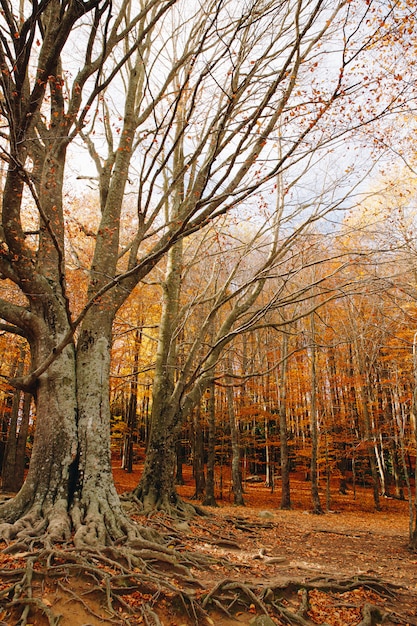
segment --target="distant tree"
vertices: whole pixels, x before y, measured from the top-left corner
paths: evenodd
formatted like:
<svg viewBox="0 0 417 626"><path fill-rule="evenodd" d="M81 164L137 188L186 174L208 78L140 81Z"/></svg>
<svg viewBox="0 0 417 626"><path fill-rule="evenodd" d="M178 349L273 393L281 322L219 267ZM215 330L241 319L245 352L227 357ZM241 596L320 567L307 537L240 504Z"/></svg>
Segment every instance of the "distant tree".
<svg viewBox="0 0 417 626"><path fill-rule="evenodd" d="M279 398L279 419L280 441L281 488L281 499L280 508L285 510L291 508L290 475L290 462L288 436L287 413L287 378L289 351L289 342L288 329L284 326L283 328L281 350L281 365L279 375Z"/></svg>
<svg viewBox="0 0 417 626"><path fill-rule="evenodd" d="M216 440L215 387L214 381L213 379L207 389L208 396L206 403L206 407L208 426L207 464L207 470L205 492L202 502L203 505L210 506L217 506L215 491L215 471L216 449Z"/></svg>
<svg viewBox="0 0 417 626"><path fill-rule="evenodd" d="M323 512L319 494L318 475L319 436L318 398L317 357L316 332L315 325L315 314L313 311L310 315L311 349L310 347L311 374L310 409L311 445L311 459L310 470L311 492L314 514L322 514Z"/></svg>
<svg viewBox="0 0 417 626"><path fill-rule="evenodd" d="M31 399L31 394L23 394L18 388L14 392L11 407L10 418L7 431L7 436L2 464L1 477L1 486L3 491L10 492L16 492L22 487L26 460L26 443L29 425L29 415ZM25 349L21 346L17 357L18 358L16 376L22 376L25 365Z"/></svg>

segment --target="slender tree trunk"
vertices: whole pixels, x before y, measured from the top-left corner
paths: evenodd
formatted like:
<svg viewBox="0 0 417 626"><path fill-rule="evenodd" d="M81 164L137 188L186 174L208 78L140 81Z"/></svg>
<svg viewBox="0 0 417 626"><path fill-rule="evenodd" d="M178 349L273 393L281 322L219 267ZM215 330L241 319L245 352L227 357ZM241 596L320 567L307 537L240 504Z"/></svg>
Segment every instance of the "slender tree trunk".
<svg viewBox="0 0 417 626"><path fill-rule="evenodd" d="M22 412L22 418L20 424L19 431L17 439L16 456L15 468L16 474L16 490L20 490L24 482L24 474L26 463L26 451L30 417L30 411L32 400L32 395L29 393L25 393L24 396Z"/></svg>
<svg viewBox="0 0 417 626"><path fill-rule="evenodd" d="M6 445L7 439L7 433L10 420L11 408L13 400L13 395L7 393L2 407L1 418L0 446L0 467L2 467L3 463Z"/></svg>
<svg viewBox="0 0 417 626"><path fill-rule="evenodd" d="M322 515L323 511L320 500L318 486L318 444L319 446L318 429L317 398L317 384L316 361L315 326L314 312L310 315L311 325L311 334L312 338L311 357L311 437L312 453L310 469L311 471L311 491L313 507L313 513Z"/></svg>
<svg viewBox="0 0 417 626"><path fill-rule="evenodd" d="M417 461L416 461L414 473L414 498L412 498L410 493L409 503L410 505L410 519L409 524L410 528L409 533L409 546L413 551L417 551ZM414 423L413 425L415 445L417 451L417 334L415 332L413 344L413 370L414 378L413 401L412 410L414 418Z"/></svg>
<svg viewBox="0 0 417 626"><path fill-rule="evenodd" d="M134 343L134 347L133 370L130 385L128 406L127 413L127 431L125 435L122 468L126 470L128 473L132 473L133 469L133 443L137 425L137 400L139 356L142 336L141 328L137 328L135 332Z"/></svg>
<svg viewBox="0 0 417 626"><path fill-rule="evenodd" d="M232 463L231 469L232 477L232 487L234 504L240 506L245 506L243 492L240 467L240 450L234 403L234 396L231 377L227 376L226 379L226 396L231 437Z"/></svg>
<svg viewBox="0 0 417 626"><path fill-rule="evenodd" d="M203 431L201 421L201 411L199 405L194 412L193 421L193 434L192 438L193 442L193 466L195 485L195 492L193 496L194 499L201 499L204 494L206 482L204 472L204 450Z"/></svg>
<svg viewBox="0 0 417 626"><path fill-rule="evenodd" d="M163 289L163 307L159 329L158 347L156 359L153 389L150 433L143 473L134 495L143 505L145 512L162 509L173 514L176 507L179 515L190 515L193 508L182 502L176 491L175 480L175 445L181 427L183 416L178 402L171 397L175 386L177 359L176 332L177 328L181 280L182 254L182 241L172 247L168 254L166 274Z"/></svg>
<svg viewBox="0 0 417 626"><path fill-rule="evenodd" d="M318 514L322 514L323 510L321 505L318 486L318 432L317 425L314 424L315 418L316 417L312 416L312 430L311 434L312 454L310 468L311 492L313 508L313 513Z"/></svg>
<svg viewBox="0 0 417 626"><path fill-rule="evenodd" d="M390 453L392 461L394 479L395 483L395 493L396 497L403 500L404 498L404 486L407 473L407 469L404 463L405 459L404 449L403 430L401 426L401 418L403 415L403 408L398 398L398 388L392 389L390 394L391 408L392 423L394 435L390 445ZM401 474L401 469L405 472L403 476Z"/></svg>
<svg viewBox="0 0 417 626"><path fill-rule="evenodd" d="M184 454L184 447L183 447L181 434L180 432L178 437L177 437L175 449L177 450L175 456L176 460L175 483L177 485L184 485L185 483L183 474Z"/></svg>
<svg viewBox="0 0 417 626"><path fill-rule="evenodd" d="M379 512L380 508L379 487L378 474L373 437L372 438L371 418L369 410L370 395L369 382L367 379L362 353L359 347L356 344L356 349L359 371L363 379L360 388L362 403L365 442L367 443L369 461L373 485L373 493L375 509Z"/></svg>
<svg viewBox="0 0 417 626"><path fill-rule="evenodd" d="M284 510L291 510L290 474L290 465L288 439L287 416L286 417L287 403L286 383L288 367L288 336L285 332L282 334L281 355L281 362L279 388L279 414L280 436L281 477L281 501L280 508Z"/></svg>
<svg viewBox="0 0 417 626"><path fill-rule="evenodd" d="M330 480L331 474L329 454L328 437L327 431L325 434L325 448L326 470L326 510L328 513L331 509L331 487Z"/></svg>
<svg viewBox="0 0 417 626"><path fill-rule="evenodd" d="M23 393L19 390L15 390L13 397L8 431L2 468L2 490L6 492L14 492L19 490L21 486L17 484L16 477L17 435L17 426L20 407ZM21 348L17 372L17 376L21 377L24 369L24 362L25 354Z"/></svg>
<svg viewBox="0 0 417 626"><path fill-rule="evenodd" d="M270 454L269 431L269 419L266 415L264 421L265 443L265 485L272 488L272 472ZM266 412L266 405L265 410Z"/></svg>
<svg viewBox="0 0 417 626"><path fill-rule="evenodd" d="M206 506L218 506L215 497L215 453L216 439L215 416L215 385L213 380L209 387L209 395L207 403L208 423L208 441L207 464L207 473L205 495L202 504Z"/></svg>
<svg viewBox="0 0 417 626"><path fill-rule="evenodd" d="M374 445L375 457L379 474L380 479L381 495L384 496L389 495L388 491L385 465L384 458L384 451L382 445L378 447L378 442L375 438Z"/></svg>
<svg viewBox="0 0 417 626"><path fill-rule="evenodd" d="M353 499L356 500L357 493L356 490L356 459L354 454L353 453L352 460L352 481L353 495Z"/></svg>

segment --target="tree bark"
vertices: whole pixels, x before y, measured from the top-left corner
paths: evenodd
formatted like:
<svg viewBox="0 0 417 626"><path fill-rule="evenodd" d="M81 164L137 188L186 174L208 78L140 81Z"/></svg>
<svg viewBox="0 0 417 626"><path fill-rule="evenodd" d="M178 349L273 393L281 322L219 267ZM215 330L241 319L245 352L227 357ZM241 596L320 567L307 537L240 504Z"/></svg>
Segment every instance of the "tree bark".
<svg viewBox="0 0 417 626"><path fill-rule="evenodd" d="M145 460L143 473L138 485L133 492L134 497L142 503L144 515L156 510L162 510L175 516L187 518L195 514L195 508L182 500L177 493L175 482L175 447L176 433L174 429L170 428L151 432L150 441Z"/></svg>
<svg viewBox="0 0 417 626"><path fill-rule="evenodd" d="M139 355L142 338L142 332L141 327L135 330L134 347L133 370L130 385L126 422L127 430L124 441L122 460L122 468L126 470L128 473L132 473L133 469L133 442L135 433L137 426L137 396L139 368Z"/></svg>
<svg viewBox="0 0 417 626"><path fill-rule="evenodd" d="M410 491L409 496L410 514L409 525L409 545L411 550L417 551L417 463L416 461L414 472L414 496L413 498ZM413 341L413 372L414 378L412 406L414 417L414 437L416 448L417 450L417 429L416 425L417 421L417 333L415 333Z"/></svg>
<svg viewBox="0 0 417 626"><path fill-rule="evenodd" d="M140 500L146 512L162 509L172 512L177 505L180 514L190 511L177 494L175 484L175 448L183 417L179 405L172 397L175 385L177 348L176 338L181 280L182 254L182 242L178 242L169 252L165 280L163 287L163 307L159 329L159 333L152 398L151 426L143 473L138 486L134 491L135 498Z"/></svg>
<svg viewBox="0 0 417 626"><path fill-rule="evenodd" d="M176 452L175 453L176 460L175 481L175 485L184 485L185 483L183 473L184 455L184 451L182 443L181 432L177 438L175 448Z"/></svg>
<svg viewBox="0 0 417 626"><path fill-rule="evenodd" d="M310 470L311 472L311 492L313 508L313 513L322 515L323 511L318 490L318 449L319 445L318 430L317 397L317 382L316 359L315 318L314 317L315 313L313 311L310 316L311 326L311 337L312 341L311 354L311 404L310 408L311 414L311 440L312 450Z"/></svg>
<svg viewBox="0 0 417 626"><path fill-rule="evenodd" d="M215 415L215 385L213 380L209 387L209 395L207 403L208 425L208 441L207 464L207 474L205 491L205 495L202 504L206 506L217 506L215 495L215 452L216 438Z"/></svg>
<svg viewBox="0 0 417 626"><path fill-rule="evenodd" d="M122 510L114 484L111 464L109 386L111 324L111 316L97 320L97 311L94 316L94 322L88 330L88 323L79 337L77 349L77 395L78 417L78 471L72 503L70 510L75 530L74 541L76 545L88 545L105 544L126 535L134 534L132 525Z"/></svg>
<svg viewBox="0 0 417 626"><path fill-rule="evenodd" d="M288 439L287 419L286 412L287 407L286 396L286 384L288 364L288 336L286 332L282 333L281 356L282 361L280 370L279 393L279 414L280 436L281 477L281 501L280 508L284 510L291 510L290 474L290 465Z"/></svg>
<svg viewBox="0 0 417 626"><path fill-rule="evenodd" d="M362 353L360 346L355 343L359 372L362 378L362 383L360 386L360 393L362 401L363 418L364 426L364 436L367 447L370 468L372 480L374 504L377 511L380 511L379 485L378 474L375 451L375 442L372 434L371 417L369 409L369 406L371 395L370 385L368 380Z"/></svg>
<svg viewBox="0 0 417 626"><path fill-rule="evenodd" d="M26 539L35 528L38 533L45 532L53 540L61 541L69 539L71 532L71 525L68 510L77 456L76 417L75 355L74 347L70 344L38 380L35 397L37 416L35 438L27 478L22 488L13 500L8 501L0 507L0 518L4 523L0 525L0 531L3 536L10 538ZM49 341L43 338L40 343L49 345Z"/></svg>
<svg viewBox="0 0 417 626"><path fill-rule="evenodd" d="M231 376L226 376L226 397L231 437L232 465L231 465L233 499L235 505L240 506L245 506L243 495L242 480L240 466L240 450L238 432L236 421L236 416L234 404L234 396Z"/></svg>
<svg viewBox="0 0 417 626"><path fill-rule="evenodd" d="M202 499L204 494L206 481L204 471L204 450L203 429L201 421L201 409L199 405L194 411L193 422L193 431L192 435L193 445L193 469L195 484L195 492L193 496L194 499Z"/></svg>
<svg viewBox="0 0 417 626"><path fill-rule="evenodd" d="M16 491L20 490L24 482L24 474L26 463L26 451L29 428L31 404L32 404L32 394L29 393L25 393L23 402L22 415L19 431L17 439L16 456L15 468L16 474L15 484L16 486Z"/></svg>
<svg viewBox="0 0 417 626"><path fill-rule="evenodd" d="M6 492L11 492L18 491L21 486L17 484L16 477L17 433L17 427L19 411L22 396L22 392L16 389L13 395L9 425L2 468L2 490ZM22 376L24 367L24 352L21 348L17 372L17 376Z"/></svg>

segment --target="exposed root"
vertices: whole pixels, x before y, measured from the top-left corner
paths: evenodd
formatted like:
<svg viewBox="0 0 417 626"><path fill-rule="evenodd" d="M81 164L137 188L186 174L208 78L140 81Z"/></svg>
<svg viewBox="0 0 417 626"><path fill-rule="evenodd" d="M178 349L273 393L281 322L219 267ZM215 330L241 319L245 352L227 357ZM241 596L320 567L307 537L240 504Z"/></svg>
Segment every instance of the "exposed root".
<svg viewBox="0 0 417 626"><path fill-rule="evenodd" d="M58 500L52 504L21 503L18 495L14 500L10 500L0 507L0 538L8 544L13 543L10 551L32 551L42 548L51 548L57 544L65 544L72 541L78 549L107 546L119 541L142 539L158 542L158 534L136 522L123 510L117 495L110 494L108 498L96 496L87 501L75 501L68 513L66 500Z"/></svg>
<svg viewBox="0 0 417 626"><path fill-rule="evenodd" d="M50 626L58 625L61 605L53 606L57 597L70 599L71 605L78 604L84 612L86 621L131 626L141 623L151 626L161 626L163 619L160 606L175 607L181 623L200 625L210 623L209 616L220 612L232 619L240 612L255 613L294 626L314 626L314 597L318 590L329 598L357 589L362 590L355 598L361 598L361 604L356 604L357 618L361 626L376 626L386 617L387 610L383 603L395 595L396 587L376 578L366 577L345 578L273 579L266 582L263 577L250 581L235 580L236 566L222 557L217 559L201 550L216 524L201 520L198 527L191 528L174 518L159 513L148 520L157 530L162 530L168 544L144 538L141 534L99 547L69 545L40 547L30 553L16 554L22 544L17 542L8 546L3 561L8 566L0 570L0 604L6 623L22 626L36 622L36 615L43 615ZM227 572L226 577L213 584L220 569ZM237 543L224 547L236 549ZM232 536L229 532L228 541L232 544Z"/></svg>
<svg viewBox="0 0 417 626"><path fill-rule="evenodd" d="M309 593L304 582L288 582L287 587L282 586L282 590L288 592L285 599L277 598L270 588L261 591L259 587L253 588L245 584L228 579L219 582L205 597L202 603L202 607L207 610L211 605L228 616L233 617L231 610L237 606L241 609L246 607L246 610L255 608L257 612L265 615L282 618L290 625L299 626L314 626L315 623L310 616L310 608ZM388 614L380 608L365 602L362 612L363 618L359 626L374 626L383 622ZM288 596L293 599L292 604L298 599L299 604L298 608L291 606L288 601ZM328 626L327 622L319 622L324 626ZM361 587L358 582L355 588ZM314 588L312 582L310 587Z"/></svg>
<svg viewBox="0 0 417 626"><path fill-rule="evenodd" d="M54 614L47 602L39 597L40 586L53 590L57 588L82 605L88 613L103 621L112 621L118 624L129 623L129 617L137 608L136 597L147 599L146 606L143 610L148 622L153 614L153 603L161 594L170 598L180 598L183 605L189 609L191 614L197 614L193 601L194 590L190 583L194 582L186 565L182 564L182 556L157 544L152 544L152 549L148 546L134 546L97 550L90 549L81 551L74 548L43 550L30 556L24 569L0 572L8 582L0 594L0 603L15 621L8 622L23 625L29 622L29 613L41 612L46 616L51 626L58 624L59 616ZM105 610L99 614L90 609L88 601L75 589L79 588L73 584L74 580L85 580L84 585L89 594L98 594L105 598ZM159 623L153 615L154 623ZM167 569L171 574L166 575Z"/></svg>
<svg viewBox="0 0 417 626"><path fill-rule="evenodd" d="M377 624L381 624L385 620L386 614L380 610L380 608L369 604L365 604L362 611L363 615L363 620L357 626L376 626Z"/></svg>
<svg viewBox="0 0 417 626"><path fill-rule="evenodd" d="M163 626L158 616L147 603L141 607L141 614L143 618L143 620L147 626Z"/></svg>
<svg viewBox="0 0 417 626"><path fill-rule="evenodd" d="M32 550L38 541L42 541L48 545L69 540L71 533L71 522L63 502L58 502L51 506L43 508L40 506L33 505L29 510L14 522L6 522L0 524L0 538L7 542L16 541L20 547Z"/></svg>
<svg viewBox="0 0 417 626"><path fill-rule="evenodd" d="M250 603L256 607L263 613L267 615L268 611L264 603L254 592L249 586L237 581L226 579L217 584L207 595L202 604L204 609L212 599L218 597L216 604L220 606L219 598L222 598L224 592L229 592L231 591L237 593L235 600L235 602L239 596L240 603L245 596ZM230 606L227 608L230 610Z"/></svg>
<svg viewBox="0 0 417 626"><path fill-rule="evenodd" d="M76 500L73 504L70 511L73 525L75 532L73 539L74 545L79 548L88 547L99 547L119 541L147 538L156 540L156 537L145 528L134 521L121 506L118 496L110 493L107 498L105 493L100 497L96 493L94 497L81 502Z"/></svg>
<svg viewBox="0 0 417 626"><path fill-rule="evenodd" d="M142 515L151 516L158 512L162 512L173 518L185 520L189 520L196 516L203 516L207 515L206 511L199 506L183 500L175 493L170 496L164 495L160 497L152 493L147 494L143 493L138 489L133 492L125 493L120 497L125 506L128 504L135 506L135 509L130 508L130 513L139 513Z"/></svg>
<svg viewBox="0 0 417 626"><path fill-rule="evenodd" d="M7 571L0 571L4 587L0 592L0 605L8 614L10 622L22 626L33 622L33 616L40 612L46 617L50 626L58 625L59 617L45 596L52 597L56 589L84 607L86 613L105 623L133 625L132 617L140 611L143 623L159 625L158 607L161 600L165 598L171 606L175 603L195 626L204 623L204 618L213 610L220 611L231 618L239 611L246 610L283 619L289 624L300 626L312 626L313 622L309 617L310 603L305 581L289 581L274 588L240 582L231 578L223 579L210 589L206 588L200 577L195 578L188 567L189 560L196 562L187 552L179 552L157 544L150 546L146 543L137 545L133 544L119 547L113 546L99 550L56 549L40 551L27 558L26 567ZM385 611L367 603L363 606L363 618L360 626L374 626L382 621ZM102 597L100 613L92 608L87 597L98 594ZM333 581L333 587L346 586ZM293 605L288 603L288 598L292 598ZM80 591L81 581L85 592ZM311 580L308 586L315 587ZM360 583L351 581L358 587Z"/></svg>

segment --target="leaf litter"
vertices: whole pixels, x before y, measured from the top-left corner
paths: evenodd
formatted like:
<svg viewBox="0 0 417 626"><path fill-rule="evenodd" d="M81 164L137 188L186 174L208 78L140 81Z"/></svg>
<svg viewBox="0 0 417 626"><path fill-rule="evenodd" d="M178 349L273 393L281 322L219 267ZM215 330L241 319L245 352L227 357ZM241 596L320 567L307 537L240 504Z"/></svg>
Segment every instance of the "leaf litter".
<svg viewBox="0 0 417 626"><path fill-rule="evenodd" d="M131 553L125 546L115 546L96 553L79 553L69 546L29 553L7 551L0 554L0 624L77 626L103 624L166 626L216 625L227 626L242 624L257 626L283 625L372 626L379 623L417 626L417 557L407 549L408 511L406 503L387 499L382 512L374 513L365 489L354 502L351 497L335 496L333 503L336 512L321 516L310 515L306 485L302 480L293 484L294 510L282 511L277 508L280 496L260 484L246 486L245 497L247 507L236 507L221 501L219 508L206 508L208 515L179 521L160 512L148 517L145 523L163 537L164 545L154 550L133 547ZM115 469L115 480L121 492L137 481L137 474L128 475ZM191 497L192 486L178 487L182 498Z"/></svg>

